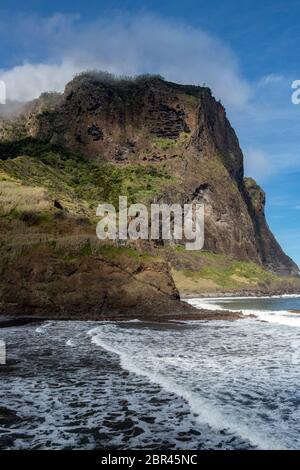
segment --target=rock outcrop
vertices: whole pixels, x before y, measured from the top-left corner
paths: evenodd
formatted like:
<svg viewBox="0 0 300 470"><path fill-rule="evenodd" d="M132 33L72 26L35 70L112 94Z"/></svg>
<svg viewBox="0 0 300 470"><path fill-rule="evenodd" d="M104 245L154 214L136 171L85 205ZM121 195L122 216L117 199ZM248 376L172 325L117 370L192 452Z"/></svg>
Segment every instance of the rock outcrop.
<svg viewBox="0 0 300 470"><path fill-rule="evenodd" d="M246 199L251 217L254 225L255 231L256 242L259 249L260 256L263 264L268 270L284 275L293 274L298 274L298 268L292 260L285 254L269 228L266 220L265 213L266 196L265 193L252 178L245 178Z"/></svg>
<svg viewBox="0 0 300 470"><path fill-rule="evenodd" d="M28 134L37 139L61 145L86 155L97 162L111 162L117 165L135 164L163 166L178 182L176 188L172 187L157 195L157 200L168 202L186 202L194 200L204 200L206 205L205 249L218 253L225 253L238 259L254 261L277 273L283 274L298 274L298 268L292 260L285 255L270 231L265 219L263 194L251 180L244 180L243 156L237 137L228 120L223 106L215 100L208 88L178 85L164 81L158 77L140 78L132 81L105 79L100 75L87 74L76 78L66 86L65 92L55 105L48 109L36 104L25 116L24 125Z"/></svg>
<svg viewBox="0 0 300 470"><path fill-rule="evenodd" d="M29 246L23 251L22 256L11 257L2 276L0 291L0 327L13 326L33 321L37 319L121 321L136 319L143 321L162 322L173 320L203 320L226 319L233 320L241 317L239 313L217 311L213 313L196 309L186 303L180 301L179 293L172 278L168 264L164 261L150 260L140 260L121 251L115 259L100 254L78 255L71 258L60 256L53 251L53 247L44 244L33 249Z"/></svg>
<svg viewBox="0 0 300 470"><path fill-rule="evenodd" d="M189 307L181 304L179 300L179 295L172 278L167 264L163 262L157 263L145 261L140 261L121 253L118 259L112 260L100 254L83 255L67 259L54 253L51 247L44 245L32 250L27 248L21 256L10 262L2 278L0 309L0 314L31 316L58 318L98 319L102 320L109 319L144 318L153 316L153 311L158 318L168 311L178 313L181 309L189 311ZM14 286L18 286L18 294Z"/></svg>

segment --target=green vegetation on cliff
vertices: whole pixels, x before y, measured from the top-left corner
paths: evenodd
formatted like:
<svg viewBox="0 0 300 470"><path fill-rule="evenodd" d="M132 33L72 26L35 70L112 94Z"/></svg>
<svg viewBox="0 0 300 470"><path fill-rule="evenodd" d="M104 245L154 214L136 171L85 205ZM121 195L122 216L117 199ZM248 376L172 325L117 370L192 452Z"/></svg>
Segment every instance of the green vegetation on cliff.
<svg viewBox="0 0 300 470"><path fill-rule="evenodd" d="M116 260L124 255L145 261L169 259L173 268L173 276L177 286L183 295L199 292L209 292L274 289L281 285L294 286L295 280L280 277L267 271L255 263L235 260L230 256L208 252L191 253L179 247L172 251L165 247L136 249L136 247L117 247L110 244L102 244L95 238L95 209L98 203L107 202L118 206L119 195L126 195L130 203L150 201L152 197L165 189L176 185L177 179L169 174L164 166L142 165L135 164L119 165L111 163L95 163L76 153L32 139L26 139L10 143L0 143L0 209L3 220L3 232L11 233L9 239L2 235L0 243L8 251L1 264L1 272L10 260L26 251L34 250L46 243L51 247L55 256L71 261L85 257L100 255L107 259ZM205 169L207 173L213 171L216 176L224 177L224 169L217 158L208 162ZM255 186L250 179L246 184ZM163 145L166 140L162 139L158 141Z"/></svg>
<svg viewBox="0 0 300 470"><path fill-rule="evenodd" d="M204 251L195 253L186 252L183 248L177 247L169 253L170 260L173 266L173 276L176 284L182 295L192 295L198 292L212 293L242 291L249 292L254 291L269 292L286 289L287 290L295 288L300 285L300 281L293 277L282 277L268 271L254 262L236 260L229 256L224 254L218 254Z"/></svg>
<svg viewBox="0 0 300 470"><path fill-rule="evenodd" d="M118 165L111 163L93 163L77 153L68 151L60 147L39 142L34 139L24 139L24 140L7 143L0 143L0 176L1 180L14 179L23 184L47 188L54 197L59 198L69 206L70 198L76 205L76 198L80 207L83 201L87 203L90 209L95 209L98 203L105 202L114 204L117 208L120 195L127 196L129 203L148 202L154 194L158 194L165 187L175 185L177 180L168 174L164 168L159 168L152 165L139 165L135 164L123 165Z"/></svg>

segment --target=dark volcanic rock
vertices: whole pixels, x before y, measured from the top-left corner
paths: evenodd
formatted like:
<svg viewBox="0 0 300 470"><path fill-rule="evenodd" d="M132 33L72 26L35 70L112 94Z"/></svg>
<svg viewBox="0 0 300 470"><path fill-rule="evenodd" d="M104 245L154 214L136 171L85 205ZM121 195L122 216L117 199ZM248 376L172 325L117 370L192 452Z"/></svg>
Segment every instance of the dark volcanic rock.
<svg viewBox="0 0 300 470"><path fill-rule="evenodd" d="M166 262L148 262L136 260L122 253L116 260L107 259L99 255L91 255L72 260L65 260L55 255L49 246L40 246L33 251L29 249L9 264L3 277L3 283L1 287L0 315L15 315L43 317L48 316L54 318L107 319L146 318L163 316L167 312L181 313L194 311L191 307L179 301L179 295ZM16 298L15 291L16 285L22 286Z"/></svg>

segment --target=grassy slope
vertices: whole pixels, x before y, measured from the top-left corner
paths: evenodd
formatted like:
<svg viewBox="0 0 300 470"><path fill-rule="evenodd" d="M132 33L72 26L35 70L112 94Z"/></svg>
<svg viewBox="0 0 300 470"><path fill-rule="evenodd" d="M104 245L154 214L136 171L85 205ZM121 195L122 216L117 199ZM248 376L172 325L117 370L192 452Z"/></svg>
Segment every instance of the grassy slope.
<svg viewBox="0 0 300 470"><path fill-rule="evenodd" d="M140 201L147 202L158 189L175 183L175 179L150 165L141 167L136 165L118 166L110 164L95 165L79 155L69 153L59 148L39 143L31 139L26 139L20 142L0 145L0 244L2 255L0 266L1 273L9 262L41 246L51 249L54 257L62 257L67 260L98 254L108 259L126 258L135 258L143 262L161 261L161 257L137 251L133 248L119 248L106 243L101 243L96 237L95 229L96 225L95 209L99 203L106 202L118 205L119 194L128 196L129 203ZM57 202L63 209L57 207Z"/></svg>
<svg viewBox="0 0 300 470"><path fill-rule="evenodd" d="M24 183L46 187L54 194L69 199L83 200L89 204L91 209L95 209L96 205L101 202L106 202L118 205L119 195L126 195L130 203L147 201L163 187L176 184L176 179L172 177L164 170L151 165L132 165L94 164L80 155L69 152L61 148L38 142L33 139L25 139L14 143L0 144L0 170L2 174L2 179L14 177Z"/></svg>
<svg viewBox="0 0 300 470"><path fill-rule="evenodd" d="M265 270L260 266L254 263L250 262L236 260L228 256L206 252L198 252L196 253L186 252L181 248L177 247L171 255L173 267L172 273L176 284L182 295L192 295L198 292L210 293L225 292L259 291L264 292L300 288L300 280L292 277L281 277Z"/></svg>

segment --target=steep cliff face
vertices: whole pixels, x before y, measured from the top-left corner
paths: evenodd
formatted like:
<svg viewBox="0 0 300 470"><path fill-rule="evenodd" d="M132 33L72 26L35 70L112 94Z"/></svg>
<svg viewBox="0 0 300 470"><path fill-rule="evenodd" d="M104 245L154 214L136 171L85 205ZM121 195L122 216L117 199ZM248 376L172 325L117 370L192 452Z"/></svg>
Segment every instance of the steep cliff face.
<svg viewBox="0 0 300 470"><path fill-rule="evenodd" d="M184 203L194 201L204 201L206 214L205 231L205 249L217 253L224 253L238 259L253 261L281 274L298 274L298 268L293 261L284 254L268 227L265 219L263 194L252 180L244 180L243 157L237 137L228 120L223 106L213 98L208 88L178 85L155 78L140 78L132 81L120 80L106 80L96 74L79 76L68 84L63 95L53 97L50 107L35 102L27 111L21 120L22 136L28 135L39 141L61 146L84 155L97 164L108 163L120 168L136 164L143 168L150 166L162 170L177 182L158 189L152 200ZM2 129L2 138L7 131Z"/></svg>
<svg viewBox="0 0 300 470"><path fill-rule="evenodd" d="M266 220L265 213L266 196L264 192L252 178L245 178L245 182L246 198L252 220L254 225L256 241L263 264L271 271L284 275L292 273L297 275L298 268L291 258L290 258L285 254L272 233L269 228Z"/></svg>

